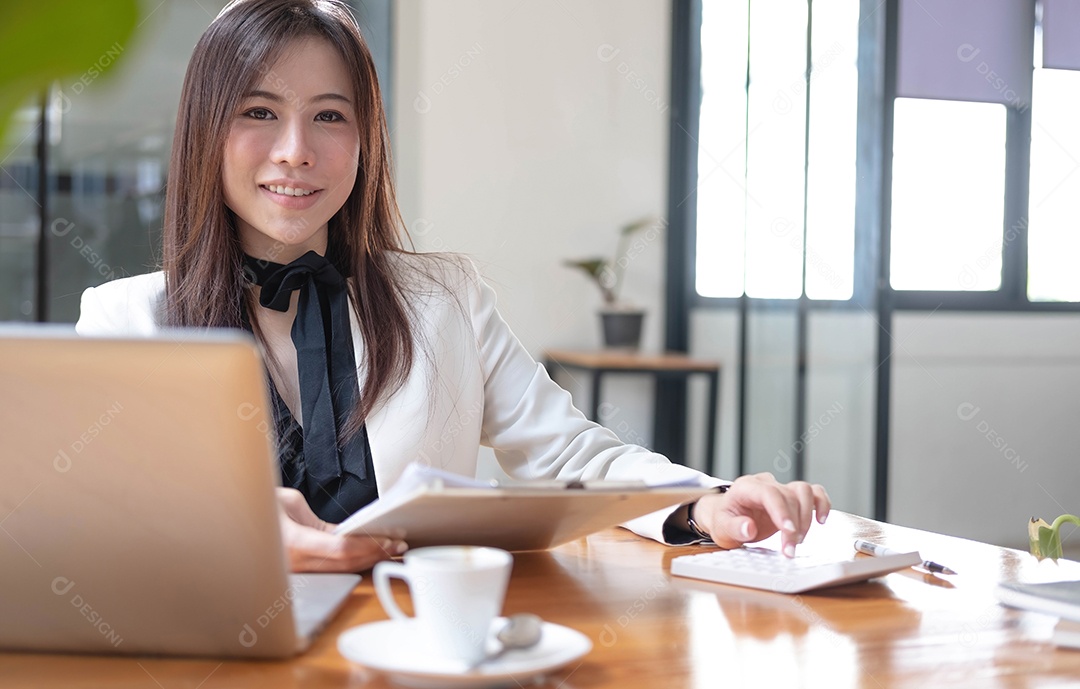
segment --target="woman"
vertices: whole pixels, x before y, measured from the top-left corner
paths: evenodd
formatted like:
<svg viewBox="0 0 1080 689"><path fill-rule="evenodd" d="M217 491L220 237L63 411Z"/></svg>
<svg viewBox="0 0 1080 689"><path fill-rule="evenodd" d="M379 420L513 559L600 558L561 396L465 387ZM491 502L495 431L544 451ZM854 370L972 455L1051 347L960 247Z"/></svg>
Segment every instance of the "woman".
<svg viewBox="0 0 1080 689"><path fill-rule="evenodd" d="M467 261L450 255L419 255L406 250L391 177L387 129L373 60L348 9L335 0L237 0L224 9L199 40L189 64L179 107L166 199L162 272L110 282L83 294L79 333L153 332L164 326L248 328L266 355L284 487L279 490L284 534L293 570L356 571L406 550L404 542L331 534L331 525L367 503L395 481L409 462L420 460L460 474L475 475L478 445L492 445L503 469L514 478L673 478L692 474L707 486L721 483L639 447L623 445L613 433L586 420L517 341L497 313L494 294ZM791 556L815 513L823 522L830 504L822 487L799 482L781 485L767 474L738 478L726 493L707 496L693 505L644 517L628 525L640 534L673 544L710 538L727 548L783 530L784 551Z"/></svg>

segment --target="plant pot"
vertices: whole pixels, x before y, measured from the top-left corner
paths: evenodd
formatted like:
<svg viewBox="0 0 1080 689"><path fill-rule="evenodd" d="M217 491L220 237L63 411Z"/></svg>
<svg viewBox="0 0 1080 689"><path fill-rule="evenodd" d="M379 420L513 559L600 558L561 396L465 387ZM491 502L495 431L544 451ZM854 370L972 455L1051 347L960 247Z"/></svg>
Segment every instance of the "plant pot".
<svg viewBox="0 0 1080 689"><path fill-rule="evenodd" d="M645 311L641 310L602 310L600 313L602 324L604 348L631 350L637 350L640 346L642 328Z"/></svg>

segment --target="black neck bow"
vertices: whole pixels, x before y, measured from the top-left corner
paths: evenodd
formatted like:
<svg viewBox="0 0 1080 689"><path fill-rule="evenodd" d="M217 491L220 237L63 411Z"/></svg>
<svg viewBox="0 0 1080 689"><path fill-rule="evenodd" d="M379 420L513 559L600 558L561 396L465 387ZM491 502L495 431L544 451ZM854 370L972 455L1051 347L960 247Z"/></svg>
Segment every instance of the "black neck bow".
<svg viewBox="0 0 1080 689"><path fill-rule="evenodd" d="M343 462L360 479L368 479L366 433L357 433L345 444L338 443L342 431L359 395L357 374L349 313L349 303L346 280L328 259L313 250L286 265L275 263L245 255L243 270L247 280L261 287L259 301L262 306L282 312L288 311L293 290L300 290L297 313L291 331L291 337L297 351L305 465L309 479L322 489L342 477Z"/></svg>

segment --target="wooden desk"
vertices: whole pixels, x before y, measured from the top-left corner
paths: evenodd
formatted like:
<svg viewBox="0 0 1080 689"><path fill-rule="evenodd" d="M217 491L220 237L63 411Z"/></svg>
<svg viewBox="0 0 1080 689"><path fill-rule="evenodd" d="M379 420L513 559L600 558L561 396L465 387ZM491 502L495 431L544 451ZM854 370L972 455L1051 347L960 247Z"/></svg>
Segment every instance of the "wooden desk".
<svg viewBox="0 0 1080 689"><path fill-rule="evenodd" d="M955 568L961 575L942 579L910 569L875 581L798 596L764 593L669 576L668 561L695 548L668 548L616 528L547 552L517 554L506 605L507 613L530 611L588 634L595 649L580 662L556 672L544 686L569 688L794 687L1017 687L1056 686L1080 680L1080 652L1057 650L1047 643L1054 618L998 607L991 592L998 581L1043 581L1080 577L1080 562L1040 563L1025 553L834 513L825 527L815 525L802 549L850 554L852 539L862 536L901 549L919 549L923 556ZM387 687L386 681L344 660L336 650L336 635L351 626L385 618L366 576L341 614L308 653L290 662L230 662L141 658L0 654L0 687L28 687L176 689L258 689L321 687Z"/></svg>
<svg viewBox="0 0 1080 689"><path fill-rule="evenodd" d="M601 385L603 377L609 374L637 373L650 375L657 381L665 379L687 380L694 375L704 375L709 383L705 438L705 473L715 474L717 421L719 399L720 365L717 361L694 359L682 353L647 354L614 350L587 351L557 350L546 350L543 356L544 365L553 381L559 369L578 369L591 374L591 397L588 418L603 425L606 420L601 413ZM682 461L686 458L673 456L669 448L655 447L656 451L666 455L674 461ZM654 428L654 443L662 436L657 415L657 424Z"/></svg>

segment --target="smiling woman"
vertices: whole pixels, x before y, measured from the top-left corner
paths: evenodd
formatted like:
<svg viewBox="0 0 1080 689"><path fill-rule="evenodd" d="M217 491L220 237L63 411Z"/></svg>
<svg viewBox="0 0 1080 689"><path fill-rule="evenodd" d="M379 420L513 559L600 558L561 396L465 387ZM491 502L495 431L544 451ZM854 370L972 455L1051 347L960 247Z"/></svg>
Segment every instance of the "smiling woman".
<svg viewBox="0 0 1080 689"><path fill-rule="evenodd" d="M361 535L335 535L331 526L377 498L418 458L451 472L475 477L480 443L492 446L504 472L517 479L689 480L712 487L720 482L637 446L623 444L614 433L586 419L511 333L495 307L495 295L466 258L410 252L395 200L385 117L372 57L348 9L338 0L236 0L222 11L195 46L182 92L167 189L162 272L90 288L83 294L79 333L154 332L164 326L246 328L265 352L281 477L282 532L294 570L361 570L405 550L406 543ZM640 534L673 544L699 540L706 534L726 548L783 530L784 551L791 556L816 514L823 521L830 504L822 487L799 482L781 486L770 474L739 478L725 494L713 493L698 501L693 531L687 506L658 512L627 524Z"/></svg>

